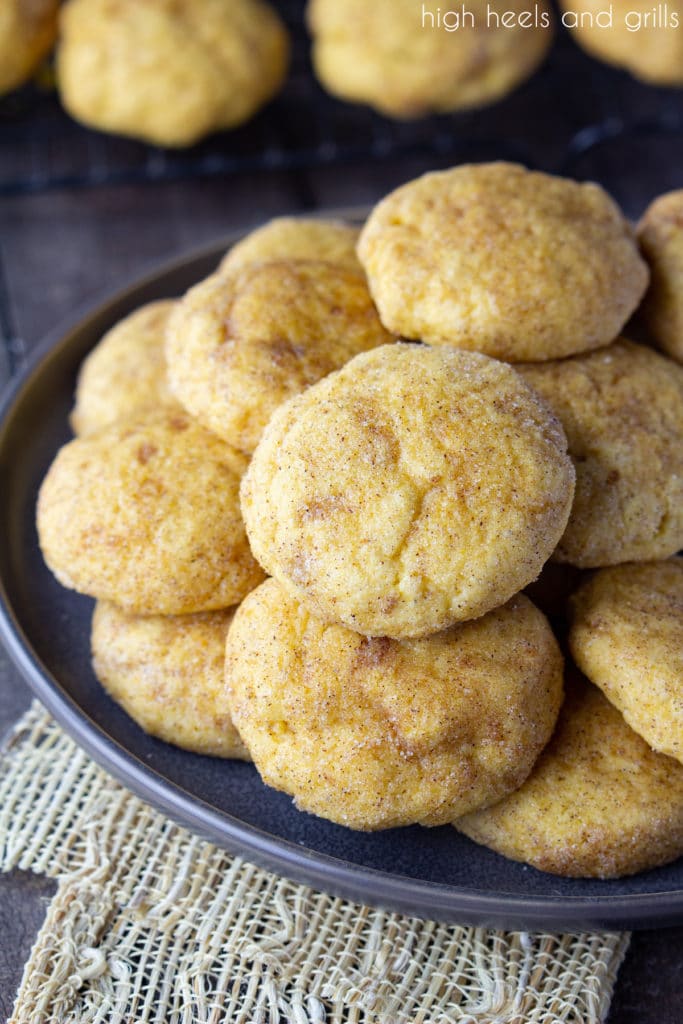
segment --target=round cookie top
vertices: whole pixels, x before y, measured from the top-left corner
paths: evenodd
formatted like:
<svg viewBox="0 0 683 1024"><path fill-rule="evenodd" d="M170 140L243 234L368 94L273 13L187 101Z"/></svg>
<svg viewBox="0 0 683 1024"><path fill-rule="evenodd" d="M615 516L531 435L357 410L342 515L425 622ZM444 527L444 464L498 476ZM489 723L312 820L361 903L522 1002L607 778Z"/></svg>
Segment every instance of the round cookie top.
<svg viewBox="0 0 683 1024"><path fill-rule="evenodd" d="M242 509L253 552L264 568L319 617L374 636L422 637L502 604L538 575L564 530L573 495L574 474L562 429L552 413L512 368L480 354L408 344L393 344L363 354L277 410L266 429L242 484Z"/></svg>
<svg viewBox="0 0 683 1024"><path fill-rule="evenodd" d="M668 863L683 854L683 767L676 761L652 750L626 723L621 715L596 688L577 678L567 685L567 693L555 732L524 784L515 792L489 808L468 815L456 821L456 827L472 839L512 859L529 863L540 870L570 877L617 878Z"/></svg>
<svg viewBox="0 0 683 1024"><path fill-rule="evenodd" d="M562 697L562 655L544 617L522 594L484 617L422 640L401 641L364 637L344 627L325 625L285 592L275 580L268 580L245 599L235 615L226 647L226 685L232 716L265 782L292 795L299 808L356 829L373 830L411 824L444 825L466 809L487 805L521 784L552 731Z"/></svg>
<svg viewBox="0 0 683 1024"><path fill-rule="evenodd" d="M224 706L223 692L226 635L234 613L234 609L179 616L142 616L129 614L108 602L97 602L92 622L91 643L94 673L110 695L146 732L176 746L201 754L249 760L249 756Z"/></svg>
<svg viewBox="0 0 683 1024"><path fill-rule="evenodd" d="M675 558L660 562L623 565L601 570L580 587L571 600L572 620L569 636L570 649L579 667L621 712L628 724L656 750L683 761L683 559Z"/></svg>
<svg viewBox="0 0 683 1024"><path fill-rule="evenodd" d="M90 436L72 441L59 451L40 489L37 512L39 538L45 561L63 585L141 614L180 614L228 607L236 603L264 577L251 555L239 511L239 486L246 459L182 413L163 410L131 423L117 423Z"/></svg>
<svg viewBox="0 0 683 1024"><path fill-rule="evenodd" d="M568 526L553 557L581 568L592 568L632 561L665 559L683 547L683 368L644 346L622 339L601 351L543 364L519 366L518 370L552 407L564 426L577 476L574 502Z"/></svg>
<svg viewBox="0 0 683 1024"><path fill-rule="evenodd" d="M665 353L683 363L683 190L678 190L658 197L646 210L638 226L638 237L642 251L650 267L651 279L649 288L639 312L639 317L646 327L652 339ZM683 70L683 54L681 64Z"/></svg>
<svg viewBox="0 0 683 1024"><path fill-rule="evenodd" d="M661 85L676 86L683 85L683 5L680 0L667 0L665 19L659 9L648 0L612 0L608 6L601 0L559 0L564 12L563 22L583 48L598 59L628 70L640 80ZM613 12L612 22L609 28L604 27L605 11L611 7ZM673 22L674 16L678 18L677 24Z"/></svg>
<svg viewBox="0 0 683 1024"><path fill-rule="evenodd" d="M22 0L4 0L0 7L0 95L10 91L25 82L53 46L57 35L57 21L59 0L31 0L30 4Z"/></svg>
<svg viewBox="0 0 683 1024"><path fill-rule="evenodd" d="M638 304L648 283L648 269L639 254L631 226L601 187L528 171L519 165L500 163L462 166L424 176L397 189L376 206L362 230L358 248L380 316L388 329L403 337L474 350L511 362L558 358L603 346L613 340Z"/></svg>
<svg viewBox="0 0 683 1024"><path fill-rule="evenodd" d="M289 217L281 217L270 221L250 233L228 251L219 266L219 272L229 271L250 263L280 260L320 260L345 266L352 270L363 272L355 251L360 228L339 220Z"/></svg>
<svg viewBox="0 0 683 1024"><path fill-rule="evenodd" d="M166 350L171 387L181 402L205 426L241 450L251 453L271 415L281 403L346 363L353 355L393 340L380 321L361 271L318 260L296 260L250 264L230 272L216 274L191 289L181 300L168 325Z"/></svg>
<svg viewBox="0 0 683 1024"><path fill-rule="evenodd" d="M67 0L61 11L57 72L60 98L71 115L88 125L170 147L191 145L206 134L243 123L278 90L286 74L289 48L288 35L277 12L263 0L98 0Z"/></svg>
<svg viewBox="0 0 683 1024"><path fill-rule="evenodd" d="M74 432L80 435L90 434L121 419L130 419L145 410L163 405L177 406L168 385L164 351L166 323L176 302L170 300L160 300L141 307L119 322L107 332L81 365L76 388L75 405L70 417L70 422Z"/></svg>
<svg viewBox="0 0 683 1024"><path fill-rule="evenodd" d="M468 13L453 30L453 16L436 0L415 4L413 0L310 0L307 14L313 38L313 62L318 79L332 94L353 102L366 103L391 117L410 118L485 105L505 95L532 74L544 57L553 39L552 13L546 1L513 0L505 6L514 19L514 24L501 25L488 13L486 0L472 0L467 5Z"/></svg>

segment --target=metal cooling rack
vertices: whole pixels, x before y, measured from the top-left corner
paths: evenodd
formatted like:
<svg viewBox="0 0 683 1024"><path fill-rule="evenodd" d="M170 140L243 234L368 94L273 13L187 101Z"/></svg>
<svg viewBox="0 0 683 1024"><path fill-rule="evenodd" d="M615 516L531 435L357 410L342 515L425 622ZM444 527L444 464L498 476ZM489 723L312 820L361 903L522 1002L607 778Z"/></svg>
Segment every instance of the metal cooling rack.
<svg viewBox="0 0 683 1024"><path fill-rule="evenodd" d="M647 145L650 138L683 140L683 105L680 92L646 87L624 74L599 64L580 52L566 32L560 32L548 61L535 77L502 102L482 110L404 123L392 122L365 108L345 104L328 97L314 79L309 58L309 40L302 19L306 0L279 0L277 5L289 25L293 41L292 69L283 92L249 124L231 132L216 135L186 151L170 151L87 130L65 115L54 92L31 86L0 100L0 197L54 189L218 176L258 170L293 170L365 159L384 160L410 155L424 155L455 162L471 159L509 158L552 171L599 178L587 157L609 146Z"/></svg>

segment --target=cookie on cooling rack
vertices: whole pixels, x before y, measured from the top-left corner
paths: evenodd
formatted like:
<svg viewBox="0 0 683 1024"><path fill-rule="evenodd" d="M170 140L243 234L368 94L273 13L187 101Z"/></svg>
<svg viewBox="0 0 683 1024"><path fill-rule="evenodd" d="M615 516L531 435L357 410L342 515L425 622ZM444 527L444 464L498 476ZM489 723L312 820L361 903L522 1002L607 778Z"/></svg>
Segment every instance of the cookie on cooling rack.
<svg viewBox="0 0 683 1024"><path fill-rule="evenodd" d="M33 0L29 3L24 0L4 0L0 7L0 96L23 84L48 54L56 40L59 0Z"/></svg>
<svg viewBox="0 0 683 1024"><path fill-rule="evenodd" d="M488 804L521 785L552 731L562 696L562 656L545 617L522 595L482 618L422 640L401 641L364 637L341 626L329 626L314 618L274 580L268 580L243 601L231 626L226 651L226 685L231 714L265 782L292 795L299 808L356 829L373 830L417 823L436 825L447 823L464 810Z"/></svg>
<svg viewBox="0 0 683 1024"><path fill-rule="evenodd" d="M387 328L402 337L478 351L510 362L546 360L596 348L612 342L637 306L648 283L648 270L638 251L633 229L601 187L530 171L516 164L502 163L467 165L426 175L397 189L378 204L370 215L361 234L358 251L383 322Z"/></svg>
<svg viewBox="0 0 683 1024"><path fill-rule="evenodd" d="M496 101L529 77L543 61L553 36L551 7L544 1L514 0L507 4L508 24L502 25L483 0L471 0L457 30L453 30L453 14L435 0L419 3L407 0L310 0L307 15L313 38L313 64L318 79L328 91L342 99L373 106L382 113L395 118L410 118L480 106Z"/></svg>
<svg viewBox="0 0 683 1024"><path fill-rule="evenodd" d="M678 761L653 751L597 689L578 677L570 681L555 733L522 786L499 803L456 820L456 827L470 838L514 860L526 862L543 871L571 877L616 878L663 865L683 855L683 767Z"/></svg>
<svg viewBox="0 0 683 1024"><path fill-rule="evenodd" d="M358 271L362 270L356 254L356 246L360 229L341 220L288 217L280 217L272 220L251 232L229 250L218 267L220 272L233 270L251 263L284 260L321 260Z"/></svg>
<svg viewBox="0 0 683 1024"><path fill-rule="evenodd" d="M525 378L551 406L564 426L577 475L576 492L569 523L553 557L581 568L592 568L632 561L650 561L669 557L683 547L683 367L644 346L622 339L603 349L567 359L517 367Z"/></svg>
<svg viewBox="0 0 683 1024"><path fill-rule="evenodd" d="M94 673L110 695L146 732L176 746L201 754L248 760L249 756L224 706L223 692L226 635L234 613L234 609L181 616L142 616L129 614L108 602L97 602L92 622L91 643Z"/></svg>
<svg viewBox="0 0 683 1024"><path fill-rule="evenodd" d="M289 44L286 30L275 8L262 0L120 0L68 0L61 12L57 68L59 93L66 110L82 123L104 131L131 136L162 146L179 147L190 145L209 133L233 127L247 120L279 90L287 70Z"/></svg>
<svg viewBox="0 0 683 1024"><path fill-rule="evenodd" d="M169 322L166 353L172 390L187 409L210 430L245 452L253 451L273 411L286 400L346 363L354 355L392 340L379 319L361 270L318 260L287 260L247 265L213 275L186 293Z"/></svg>
<svg viewBox="0 0 683 1024"><path fill-rule="evenodd" d="M563 22L570 30L579 44L591 55L610 64L627 69L636 77L646 82L666 86L683 86L683 5L680 0L667 0L667 4L655 5L648 0L613 0L608 6L601 0L559 0L563 12ZM605 28L605 18L611 9L612 15L611 24Z"/></svg>
<svg viewBox="0 0 683 1024"><path fill-rule="evenodd" d="M160 300L139 308L109 330L84 361L79 372L75 398L75 405L70 418L71 425L75 433L81 435L92 433L118 420L128 419L147 409L162 406L179 406L168 386L164 351L166 323L175 304L172 300Z"/></svg>
<svg viewBox="0 0 683 1024"><path fill-rule="evenodd" d="M638 237L642 251L650 267L651 275L650 286L639 312L639 317L647 329L651 340L667 354L678 361L683 363L683 189L659 196L646 210L638 226Z"/></svg>
<svg viewBox="0 0 683 1024"><path fill-rule="evenodd" d="M254 454L242 486L242 509L252 548L261 565L319 617L368 634L393 637L424 636L502 604L536 577L564 531L572 500L574 473L559 422L513 368L479 354L410 344L392 344L364 353L276 411Z"/></svg>
<svg viewBox="0 0 683 1024"><path fill-rule="evenodd" d="M601 570L580 587L571 600L572 620L569 636L570 649L579 667L621 712L630 726L656 750L683 761L683 559L675 558L660 562L622 565Z"/></svg>
<svg viewBox="0 0 683 1024"><path fill-rule="evenodd" d="M37 512L38 534L45 561L63 585L141 614L180 614L231 607L264 578L251 554L239 511L239 483L246 464L244 457L181 412L161 411L132 422L115 424L90 436L73 440L59 451L40 489Z"/></svg>

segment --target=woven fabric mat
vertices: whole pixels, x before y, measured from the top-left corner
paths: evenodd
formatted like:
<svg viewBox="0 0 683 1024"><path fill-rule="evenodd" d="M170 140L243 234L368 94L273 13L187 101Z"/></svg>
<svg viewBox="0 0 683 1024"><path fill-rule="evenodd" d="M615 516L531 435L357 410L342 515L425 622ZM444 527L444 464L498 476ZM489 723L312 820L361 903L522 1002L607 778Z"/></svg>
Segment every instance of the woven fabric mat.
<svg viewBox="0 0 683 1024"><path fill-rule="evenodd" d="M36 703L8 737L0 759L0 870L22 868L57 879L58 886L27 964L9 1024L152 1024L451 1024L557 1024L600 1024L607 1014L615 977L629 941L628 934L564 934L506 932L425 921L352 903L275 876L192 835L126 791L72 742Z"/></svg>

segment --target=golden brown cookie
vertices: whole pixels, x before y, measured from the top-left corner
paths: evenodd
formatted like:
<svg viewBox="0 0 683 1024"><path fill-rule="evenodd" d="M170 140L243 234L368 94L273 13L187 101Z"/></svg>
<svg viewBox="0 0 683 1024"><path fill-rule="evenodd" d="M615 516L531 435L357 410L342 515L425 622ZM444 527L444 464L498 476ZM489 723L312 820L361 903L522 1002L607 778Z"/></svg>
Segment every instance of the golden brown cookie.
<svg viewBox="0 0 683 1024"><path fill-rule="evenodd" d="M253 451L273 411L283 402L347 362L354 355L392 340L380 322L361 271L317 260L297 260L250 264L208 278L185 294L169 322L166 351L172 390L185 407L210 430L245 452Z"/></svg>
<svg viewBox="0 0 683 1024"><path fill-rule="evenodd" d="M456 820L456 827L472 839L512 859L526 862L543 871L565 876L610 878L631 874L665 864L683 855L683 767L677 761L655 752L626 724L622 716L596 688L577 678L568 687L556 731L524 784L514 793L488 808Z"/></svg>
<svg viewBox="0 0 683 1024"><path fill-rule="evenodd" d="M166 325L175 301L162 300L147 304L132 313L108 331L82 364L78 378L74 407L69 421L75 433L81 435L92 433L120 419L129 419L144 410L164 405L177 406L168 386L164 350Z"/></svg>
<svg viewBox="0 0 683 1024"><path fill-rule="evenodd" d="M57 66L59 91L65 108L79 121L101 130L131 136L167 147L189 146L208 133L233 127L247 120L279 90L287 69L289 44L286 30L274 7L262 0L67 0L60 17L61 32Z"/></svg>
<svg viewBox="0 0 683 1024"><path fill-rule="evenodd" d="M420 637L482 614L503 603L536 577L564 530L572 499L574 475L560 424L513 368L482 355L450 348L395 343L363 354L276 411L267 428L242 483L242 509L252 548L259 562L318 617L375 636Z"/></svg>
<svg viewBox="0 0 683 1024"><path fill-rule="evenodd" d="M0 4L0 95L10 91L24 83L50 51L56 39L59 0L3 0Z"/></svg>
<svg viewBox="0 0 683 1024"><path fill-rule="evenodd" d="M655 344L674 359L683 362L683 190L678 190L661 196L652 203L645 212L638 226L638 237L642 251L650 267L651 277L649 288L638 314ZM683 71L683 55L681 66Z"/></svg>
<svg viewBox="0 0 683 1024"><path fill-rule="evenodd" d="M299 808L356 829L373 830L418 822L427 825L445 824L464 809L488 804L521 784L552 731L562 694L562 656L544 616L521 594L483 618L422 640L401 641L364 637L341 626L328 626L313 617L274 580L268 580L244 601L235 615L226 648L226 681L232 716L265 782L292 795Z"/></svg>
<svg viewBox="0 0 683 1024"><path fill-rule="evenodd" d="M37 516L40 544L47 564L63 585L140 614L180 614L231 607L264 578L250 552L239 510L239 483L246 464L245 458L182 413L160 411L137 421L115 424L85 438L77 438L59 451L40 489Z"/></svg>
<svg viewBox="0 0 683 1024"><path fill-rule="evenodd" d="M593 56L610 64L625 68L638 78L646 82L672 86L683 85L683 5L680 0L669 0L664 4L654 4L647 0L611 0L608 5L601 0L559 0L563 12L563 23L572 33L580 45Z"/></svg>
<svg viewBox="0 0 683 1024"><path fill-rule="evenodd" d="M316 74L325 89L344 100L368 104L390 117L407 118L480 106L496 101L529 77L543 61L553 39L552 14L546 1L514 0L506 4L507 25L484 0L471 0L455 29L454 13L435 0L418 3L408 0L309 0L308 18L313 38L313 61Z"/></svg>
<svg viewBox="0 0 683 1024"><path fill-rule="evenodd" d="M352 270L362 271L355 251L360 229L343 221L330 219L312 219L292 217L281 217L272 220L251 232L229 250L219 266L219 272L230 271L251 263L284 260L320 260L345 266Z"/></svg>
<svg viewBox="0 0 683 1024"><path fill-rule="evenodd" d="M94 673L111 697L148 733L174 745L201 754L249 760L249 756L224 706L224 672L226 635L234 614L234 609L181 616L142 616L128 614L109 602L98 602L93 615L91 641Z"/></svg>
<svg viewBox="0 0 683 1024"><path fill-rule="evenodd" d="M558 358L602 346L612 341L638 304L647 286L648 272L636 245L633 229L602 188L526 170L519 165L499 163L462 166L428 174L397 189L375 207L361 233L358 252L381 317L388 329L403 337L474 350L511 362Z"/></svg>
<svg viewBox="0 0 683 1024"><path fill-rule="evenodd" d="M683 559L675 558L667 561L617 566L599 571L575 593L571 601L572 621L569 637L570 648L578 666L624 716L626 722L656 750L683 761Z"/></svg>
<svg viewBox="0 0 683 1024"><path fill-rule="evenodd" d="M584 569L632 561L649 561L668 557L683 547L683 368L647 348L623 339L602 350L570 359L517 367L528 382L547 400L563 424L577 473L576 494L567 529L553 557Z"/></svg>

